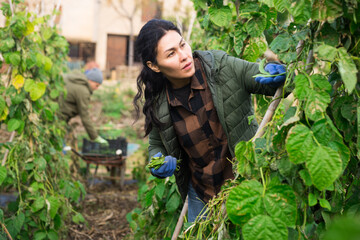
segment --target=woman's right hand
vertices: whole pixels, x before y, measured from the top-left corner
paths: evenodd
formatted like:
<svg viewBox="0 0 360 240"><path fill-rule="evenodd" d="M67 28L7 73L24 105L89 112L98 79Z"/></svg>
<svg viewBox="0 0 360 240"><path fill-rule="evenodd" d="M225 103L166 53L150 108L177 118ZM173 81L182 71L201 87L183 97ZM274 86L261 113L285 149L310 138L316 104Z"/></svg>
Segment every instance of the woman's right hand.
<svg viewBox="0 0 360 240"><path fill-rule="evenodd" d="M150 169L152 174L155 176L162 178L168 177L172 176L174 172L176 169L177 160L176 158L169 155L167 156L165 156L164 164L157 169L153 168ZM163 153L159 152L152 157L161 157Z"/></svg>

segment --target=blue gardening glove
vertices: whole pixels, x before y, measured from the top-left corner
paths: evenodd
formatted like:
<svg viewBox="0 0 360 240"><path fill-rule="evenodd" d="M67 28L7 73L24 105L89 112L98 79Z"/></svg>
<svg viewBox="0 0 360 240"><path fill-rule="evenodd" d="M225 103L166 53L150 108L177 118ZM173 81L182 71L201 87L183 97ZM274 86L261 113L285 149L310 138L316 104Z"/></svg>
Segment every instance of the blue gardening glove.
<svg viewBox="0 0 360 240"><path fill-rule="evenodd" d="M104 146L108 147L109 146L109 142L105 139L104 139L100 136L99 136L93 141L98 143L102 146Z"/></svg>
<svg viewBox="0 0 360 240"><path fill-rule="evenodd" d="M276 88L283 84L286 78L286 74L285 74L274 77L257 77L256 76L255 81L260 83L261 84L266 84L271 86L272 87ZM279 64L274 64L270 63L265 66L265 71L269 72L270 75L275 75L279 74L286 73L286 70L284 66Z"/></svg>
<svg viewBox="0 0 360 240"><path fill-rule="evenodd" d="M172 176L174 172L176 169L177 159L174 157L170 156L166 156L164 162L164 163L161 167L157 169L153 168L150 169L152 174L159 177L163 178ZM159 152L152 157L161 157L163 153Z"/></svg>

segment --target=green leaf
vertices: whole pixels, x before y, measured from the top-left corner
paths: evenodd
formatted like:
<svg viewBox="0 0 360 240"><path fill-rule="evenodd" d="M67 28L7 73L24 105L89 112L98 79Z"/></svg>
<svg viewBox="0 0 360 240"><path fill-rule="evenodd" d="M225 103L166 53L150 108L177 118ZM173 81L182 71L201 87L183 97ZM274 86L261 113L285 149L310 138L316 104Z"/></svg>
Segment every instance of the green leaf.
<svg viewBox="0 0 360 240"><path fill-rule="evenodd" d="M51 196L47 199L50 205L50 212L49 210L50 216L53 220L54 219L57 213L57 212L61 205L61 201L60 201L59 197L53 196Z"/></svg>
<svg viewBox="0 0 360 240"><path fill-rule="evenodd" d="M283 33L279 35L271 42L270 47L272 51L277 52L283 52L287 51L290 47L290 40L291 36L290 35L286 33Z"/></svg>
<svg viewBox="0 0 360 240"><path fill-rule="evenodd" d="M42 157L38 157L34 159L34 163L37 167L39 172L41 172L45 170L47 164L46 160Z"/></svg>
<svg viewBox="0 0 360 240"><path fill-rule="evenodd" d="M269 7L271 8L275 7L274 2L273 0L259 0L259 2L264 3Z"/></svg>
<svg viewBox="0 0 360 240"><path fill-rule="evenodd" d="M32 203L31 208L32 212L36 212L44 208L45 206L45 199L41 197L39 197Z"/></svg>
<svg viewBox="0 0 360 240"><path fill-rule="evenodd" d="M314 20L323 21L331 21L341 16L343 12L343 9L341 1L337 0L328 0L324 1L320 0L314 0L311 14L311 18Z"/></svg>
<svg viewBox="0 0 360 240"><path fill-rule="evenodd" d="M13 38L10 37L0 41L0 52L6 52L10 50L15 46L15 42Z"/></svg>
<svg viewBox="0 0 360 240"><path fill-rule="evenodd" d="M335 151L338 152L342 161L342 171L344 171L348 164L350 160L351 155L350 150L343 142L344 141L339 142L337 141L329 141L327 145Z"/></svg>
<svg viewBox="0 0 360 240"><path fill-rule="evenodd" d="M307 23L308 21L311 17L311 13L312 5L310 0L295 0L297 1L292 0L291 2L292 2L287 8L287 9L293 17L296 23L303 24Z"/></svg>
<svg viewBox="0 0 360 240"><path fill-rule="evenodd" d="M172 213L176 211L179 207L181 203L181 198L179 194L176 191L172 194L171 195L169 199L166 203L166 209L168 213Z"/></svg>
<svg viewBox="0 0 360 240"><path fill-rule="evenodd" d="M306 186L310 186L312 185L312 181L309 173L306 169L301 169L303 170L299 171L299 174L302 179L304 182Z"/></svg>
<svg viewBox="0 0 360 240"><path fill-rule="evenodd" d="M313 124L311 130L312 130L315 137L320 144L325 145L332 141L337 141L341 142L342 141L342 137L340 133L338 131L329 117L324 118L326 119L321 119Z"/></svg>
<svg viewBox="0 0 360 240"><path fill-rule="evenodd" d="M317 200L316 196L312 193L309 193L308 196L308 203L310 207L315 206L317 204Z"/></svg>
<svg viewBox="0 0 360 240"><path fill-rule="evenodd" d="M0 187L7 176L7 170L5 166L0 166Z"/></svg>
<svg viewBox="0 0 360 240"><path fill-rule="evenodd" d="M6 62L6 63L11 64L14 66L18 66L20 64L21 58L20 52L10 52L12 53L8 53L4 54L4 58Z"/></svg>
<svg viewBox="0 0 360 240"><path fill-rule="evenodd" d="M266 192L264 200L266 210L271 217L279 219L289 227L295 227L297 213L297 209L296 198L294 192L289 185L277 185L269 188Z"/></svg>
<svg viewBox="0 0 360 240"><path fill-rule="evenodd" d="M35 85L35 81L32 79L26 79L24 85L24 89L26 92L30 92L34 85Z"/></svg>
<svg viewBox="0 0 360 240"><path fill-rule="evenodd" d="M13 21L15 22L12 26L12 30L15 36L19 38L22 38L23 36L23 34L26 29L26 17L22 14L23 15L18 14L20 15L16 15L13 17Z"/></svg>
<svg viewBox="0 0 360 240"><path fill-rule="evenodd" d="M323 44L319 46L318 46L316 50L317 54L318 52L318 57L323 60L334 61L337 54L337 49L335 47L324 44Z"/></svg>
<svg viewBox="0 0 360 240"><path fill-rule="evenodd" d="M76 214L72 217L72 221L77 224L84 223L85 221L85 220L82 214L78 212L76 212Z"/></svg>
<svg viewBox="0 0 360 240"><path fill-rule="evenodd" d="M327 107L331 100L330 95L326 92L308 91L308 97L306 101L305 110L305 114L312 120L316 121L321 119L324 118Z"/></svg>
<svg viewBox="0 0 360 240"><path fill-rule="evenodd" d="M194 5L195 9L199 8L205 10L207 9L207 1L205 0L193 0Z"/></svg>
<svg viewBox="0 0 360 240"><path fill-rule="evenodd" d="M22 123L22 120L17 119L13 118L14 119L10 119L7 124L7 129L9 132L14 131L20 127Z"/></svg>
<svg viewBox="0 0 360 240"><path fill-rule="evenodd" d="M29 191L30 191L34 193L40 190L40 189L44 190L45 188L44 189L44 185L43 183L33 182L30 186Z"/></svg>
<svg viewBox="0 0 360 240"><path fill-rule="evenodd" d="M156 195L159 199L162 199L166 188L165 189L165 185L164 182L160 182L160 183L156 185L155 189L155 193Z"/></svg>
<svg viewBox="0 0 360 240"><path fill-rule="evenodd" d="M337 31L335 26L330 24L330 23L325 22L316 40L318 42L322 42L327 45L330 46L336 47L339 45L340 41L340 34L342 33ZM334 60L333 58L332 60Z"/></svg>
<svg viewBox="0 0 360 240"><path fill-rule="evenodd" d="M224 6L220 8L218 8L210 7L209 9L210 19L212 22L218 26L223 27L227 26L231 20L232 16L232 12L229 6Z"/></svg>
<svg viewBox="0 0 360 240"><path fill-rule="evenodd" d="M348 54L345 48L344 49L343 47L338 49L339 57L340 59L338 63L340 74L343 81L347 90L348 90L349 94L354 90L357 80L357 75L356 75L358 71L355 64L353 60Z"/></svg>
<svg viewBox="0 0 360 240"><path fill-rule="evenodd" d="M325 199L320 199L319 202L321 207L324 208L329 209L327 210L331 211L331 206L329 202Z"/></svg>
<svg viewBox="0 0 360 240"><path fill-rule="evenodd" d="M287 0L273 0L274 6L279 12L284 12L284 11L288 6L289 5L289 1Z"/></svg>
<svg viewBox="0 0 360 240"><path fill-rule="evenodd" d="M248 61L251 62L256 62L256 60L263 54L261 53L260 52L259 46L258 42L251 40L249 44L245 47L243 55L243 59Z"/></svg>
<svg viewBox="0 0 360 240"><path fill-rule="evenodd" d="M34 240L41 240L46 238L47 236L46 232L42 231L37 231L34 235Z"/></svg>
<svg viewBox="0 0 360 240"><path fill-rule="evenodd" d="M11 217L9 223L6 224L8 230L13 237L17 236L20 231L21 230L23 226L25 221L25 217L24 213L20 212L17 216L13 217Z"/></svg>
<svg viewBox="0 0 360 240"><path fill-rule="evenodd" d="M4 97L0 95L0 117L2 113L3 113L6 106L6 102L4 98L2 98Z"/></svg>
<svg viewBox="0 0 360 240"><path fill-rule="evenodd" d="M316 188L317 188L321 191L328 187L338 178L342 171L342 162L337 152L330 148L322 145L317 146L313 146L310 150L307 157L306 162L306 166L309 171L312 181Z"/></svg>
<svg viewBox="0 0 360 240"><path fill-rule="evenodd" d="M50 71L52 67L53 63L51 59L49 57L45 56L44 59L44 70L48 72L50 72Z"/></svg>
<svg viewBox="0 0 360 240"><path fill-rule="evenodd" d="M53 99L56 99L60 94L59 90L55 89L52 89L50 93L50 97Z"/></svg>
<svg viewBox="0 0 360 240"><path fill-rule="evenodd" d="M149 207L153 202L153 199L155 188L150 189L146 194L145 197L145 207Z"/></svg>
<svg viewBox="0 0 360 240"><path fill-rule="evenodd" d="M344 104L341 108L341 115L350 122L353 123L356 121L356 109L357 105L356 102L350 102L352 103Z"/></svg>
<svg viewBox="0 0 360 240"><path fill-rule="evenodd" d="M59 236L57 232L53 230L49 230L51 231L48 231L47 236L49 239L50 240L58 240L59 238Z"/></svg>
<svg viewBox="0 0 360 240"><path fill-rule="evenodd" d="M289 177L291 178L296 175L297 170L297 166L290 161L289 160L288 158L284 157L282 158L281 158L277 165L279 171L282 176Z"/></svg>
<svg viewBox="0 0 360 240"><path fill-rule="evenodd" d="M266 27L266 17L265 17L262 15L258 16L260 17L254 17L249 19L247 23L245 25L247 31L251 37L260 37L263 33Z"/></svg>
<svg viewBox="0 0 360 240"><path fill-rule="evenodd" d="M239 224L240 225L244 224L248 221L253 217L264 212L264 207L262 195L263 187L259 181L253 180L246 180L239 185L232 189L229 195L228 199L226 203L226 208L228 215L229 219L235 224Z"/></svg>
<svg viewBox="0 0 360 240"><path fill-rule="evenodd" d="M330 92L332 88L332 87L328 80L326 76L319 74L314 74L310 77L313 84L313 89L319 92Z"/></svg>
<svg viewBox="0 0 360 240"><path fill-rule="evenodd" d="M46 90L46 86L45 83L41 82L35 82L35 81L31 79L26 79L24 87L25 91L30 92L30 97L32 101L36 101L37 100L43 96Z"/></svg>
<svg viewBox="0 0 360 240"><path fill-rule="evenodd" d="M45 41L46 41L52 36L53 32L51 28L47 27L43 28L42 27L41 32L42 36L44 40Z"/></svg>
<svg viewBox="0 0 360 240"><path fill-rule="evenodd" d="M254 163L255 161L255 152L254 145L251 141L247 142L241 141L235 147L235 155L238 162L237 170L241 176L251 175L251 164L249 163Z"/></svg>
<svg viewBox="0 0 360 240"><path fill-rule="evenodd" d="M26 31L24 32L24 36L28 36L29 35L33 32L35 27L33 23L28 21L27 23L26 21Z"/></svg>
<svg viewBox="0 0 360 240"><path fill-rule="evenodd" d="M288 240L288 231L286 225L279 219L264 215L257 215L244 225L242 231L244 240L261 240L259 239L268 240Z"/></svg>
<svg viewBox="0 0 360 240"><path fill-rule="evenodd" d="M323 240L338 240L342 239L351 240L355 240L360 239L360 218L359 216L353 217L342 216L342 217L337 216L327 229L328 229L325 233L322 239Z"/></svg>
<svg viewBox="0 0 360 240"><path fill-rule="evenodd" d="M305 100L308 95L309 90L310 86L309 79L304 75L300 74L296 76L294 80L295 84L296 87L294 91L294 95L300 100Z"/></svg>
<svg viewBox="0 0 360 240"><path fill-rule="evenodd" d="M301 124L297 124L289 130L288 136L286 142L286 149L289 155L289 158L293 163L298 164L304 162L310 150L314 148L315 144L313 138L313 134L310 129L305 126Z"/></svg>

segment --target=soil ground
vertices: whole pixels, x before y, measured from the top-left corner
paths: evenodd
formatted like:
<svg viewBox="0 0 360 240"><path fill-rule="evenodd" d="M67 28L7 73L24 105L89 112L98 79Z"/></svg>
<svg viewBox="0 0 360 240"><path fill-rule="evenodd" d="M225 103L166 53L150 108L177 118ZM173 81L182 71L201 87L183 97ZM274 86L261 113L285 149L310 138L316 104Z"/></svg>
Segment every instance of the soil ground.
<svg viewBox="0 0 360 240"><path fill-rule="evenodd" d="M123 239L131 232L126 219L126 214L138 206L137 199L137 184L126 184L124 189L120 190L119 186L104 183L100 183L93 186L94 187L87 188L87 195L82 203L82 209L80 210L87 222L87 225L75 225L70 228L68 234L68 239L75 240L83 240L87 239L100 240L108 240Z"/></svg>
<svg viewBox="0 0 360 240"><path fill-rule="evenodd" d="M87 195L81 204L83 208L80 210L87 222L87 225L74 225L69 229L68 240L86 240L90 239L97 240L115 240L129 238L127 235L131 233L129 225L126 219L126 214L130 212L139 205L137 201L137 193L138 187L136 183L132 178L131 173L132 163L138 154L131 155L133 156L128 156L125 183L122 190L118 184L113 184L108 180L102 180L95 177L96 182L91 184L87 183ZM113 119L111 121L116 129L132 126L133 129L140 135L142 134L143 118L134 124L134 114L130 112L125 114L119 120ZM105 88L114 86L120 88L120 92L129 88L136 92L135 78L122 78L119 85L119 81L106 80L101 87ZM90 110L95 126L102 126L106 120L101 112L102 102L92 101ZM102 176L111 175L107 171L105 167L100 167L98 171L98 175ZM78 124L76 130L80 134L85 132L81 124ZM80 123L80 119L76 117L73 121ZM94 174L94 168L90 171Z"/></svg>

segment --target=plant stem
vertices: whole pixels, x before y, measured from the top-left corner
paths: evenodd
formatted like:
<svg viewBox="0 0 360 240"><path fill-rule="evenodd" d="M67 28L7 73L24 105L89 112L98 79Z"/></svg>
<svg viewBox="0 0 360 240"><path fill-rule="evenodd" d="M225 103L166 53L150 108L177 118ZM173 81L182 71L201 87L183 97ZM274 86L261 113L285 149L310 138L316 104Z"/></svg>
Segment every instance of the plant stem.
<svg viewBox="0 0 360 240"><path fill-rule="evenodd" d="M264 197L265 196L266 186L266 182L264 178L262 167L260 169L261 179L262 177L263 188L263 192L262 196Z"/></svg>
<svg viewBox="0 0 360 240"><path fill-rule="evenodd" d="M12 238L6 227L3 223L0 222L1 225L3 229L7 235L10 240L12 240Z"/></svg>
<svg viewBox="0 0 360 240"><path fill-rule="evenodd" d="M13 10L12 0L9 0L9 3L12 15L14 14L14 8Z"/></svg>
<svg viewBox="0 0 360 240"><path fill-rule="evenodd" d="M1 166L4 166L6 162L8 154L9 154L9 149L6 149L2 162ZM12 142L14 138L15 134L15 132L14 130L11 134L9 141L10 142Z"/></svg>

